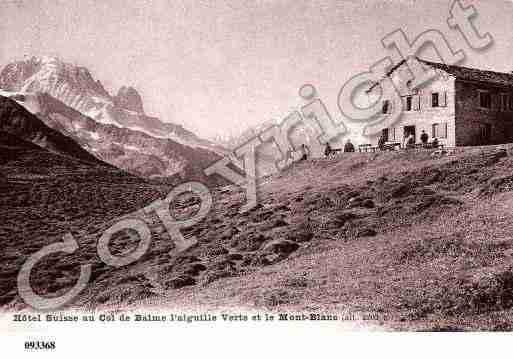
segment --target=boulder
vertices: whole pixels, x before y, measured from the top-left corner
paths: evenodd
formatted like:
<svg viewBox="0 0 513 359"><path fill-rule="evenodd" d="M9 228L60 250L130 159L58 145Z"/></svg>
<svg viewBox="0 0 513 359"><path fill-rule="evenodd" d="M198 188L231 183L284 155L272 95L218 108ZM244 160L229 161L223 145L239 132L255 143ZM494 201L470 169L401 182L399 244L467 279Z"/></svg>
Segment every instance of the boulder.
<svg viewBox="0 0 513 359"><path fill-rule="evenodd" d="M271 253L284 255L288 255L293 252L297 250L300 246L295 242L290 240L284 239L279 239L271 241L264 246L263 251L266 253Z"/></svg>
<svg viewBox="0 0 513 359"><path fill-rule="evenodd" d="M165 285L166 289L178 289L187 286L195 285L196 281L192 276L184 274L185 275L180 275L169 280L165 282Z"/></svg>

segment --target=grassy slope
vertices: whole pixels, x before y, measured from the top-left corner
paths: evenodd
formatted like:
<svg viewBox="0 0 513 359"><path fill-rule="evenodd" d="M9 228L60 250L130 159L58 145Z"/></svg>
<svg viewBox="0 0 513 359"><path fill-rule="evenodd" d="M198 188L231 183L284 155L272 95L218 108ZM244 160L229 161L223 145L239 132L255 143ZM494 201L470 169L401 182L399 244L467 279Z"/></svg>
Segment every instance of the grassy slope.
<svg viewBox="0 0 513 359"><path fill-rule="evenodd" d="M43 294L64 290L78 274L77 263L94 263L93 276L108 270L96 257L95 243L83 234L95 230L107 220L115 218L138 209L166 193L167 187L155 186L125 172L98 161L93 163L54 153L0 130L0 238L2 249L0 253L0 304L7 304L16 298L16 276L24 261L33 253L49 244L61 241L64 234L71 232L76 238L81 246L80 253L68 256L56 255L48 256L37 269L32 278L36 289Z"/></svg>
<svg viewBox="0 0 513 359"><path fill-rule="evenodd" d="M226 228L236 227L248 238L254 238L254 231L272 238L286 238L300 242L300 247L287 258L273 265L252 260L246 267L243 262L238 273L214 282L182 289L164 291L166 306L211 308L256 307L277 310L334 312L346 310L365 312L379 312L385 327L400 329L454 330L458 329L509 330L513 324L513 268L511 264L513 253L513 215L511 211L513 200L512 158L504 151L492 147L488 148L461 149L453 155L434 158L427 152L357 154L344 158L303 162L273 178L262 186L261 207L248 216L226 215L221 209L213 213L212 218L220 218ZM219 244L253 259L262 257L261 249L254 251L234 247L234 240L227 237ZM261 223L253 222L270 208L273 214ZM288 225L276 228L272 223L281 218Z"/></svg>
<svg viewBox="0 0 513 359"><path fill-rule="evenodd" d="M151 223L153 241L149 252L137 263L118 269L97 265L92 283L74 305L78 307L136 303L146 298L169 307L236 308L245 307L277 310L334 312L349 309L356 311L375 311L388 318L385 327L404 329L509 329L513 322L510 310L513 306L513 269L510 265L513 252L512 225L513 183L511 145L504 151L495 147L462 149L448 156L434 157L428 152L357 154L326 160L313 160L299 163L267 180L260 188L259 207L243 216L237 212L244 200L244 193L235 187L214 192L214 208L205 220L182 232L187 236L196 235L200 244L176 258L169 257L173 242L158 220L152 215L133 213ZM75 228L84 247L83 252L74 256L48 258L38 276L42 294L63 290L75 280L77 261L96 261L94 245L101 232L121 214L138 209L157 194L141 183L127 184L113 188L99 177L88 176L89 192L98 192L91 208L84 209L75 223L65 199L60 202L63 226ZM34 252L43 242L53 242L60 231L50 232L37 228L42 218L26 223L4 253L11 259ZM137 238L127 232L116 237L111 247L114 253L127 252L136 245ZM198 204L185 198L172 207L178 217L195 208ZM20 240L34 231L39 234L32 244ZM11 289L11 298L10 307L21 306ZM11 229L19 225L20 218L14 218L7 222ZM90 223L91 212L104 217ZM130 200L143 189L151 192ZM41 209L30 209L34 215L41 215ZM84 198L75 198L74 205L84 202ZM54 286L42 285L56 279Z"/></svg>

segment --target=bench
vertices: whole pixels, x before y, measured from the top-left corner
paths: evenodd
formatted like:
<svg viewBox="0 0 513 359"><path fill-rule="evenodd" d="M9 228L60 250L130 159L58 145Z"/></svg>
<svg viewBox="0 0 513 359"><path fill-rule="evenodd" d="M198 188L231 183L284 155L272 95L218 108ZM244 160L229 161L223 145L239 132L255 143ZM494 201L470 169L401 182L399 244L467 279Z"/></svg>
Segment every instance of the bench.
<svg viewBox="0 0 513 359"><path fill-rule="evenodd" d="M396 147L400 148L401 147L401 143L399 142L385 142L382 147L381 150L384 151L392 151L396 149Z"/></svg>
<svg viewBox="0 0 513 359"><path fill-rule="evenodd" d="M333 148L328 151L325 151L325 156L328 157L336 155L338 152L342 152L342 149L338 148L334 149Z"/></svg>
<svg viewBox="0 0 513 359"><path fill-rule="evenodd" d="M359 150L359 152L369 152L367 151L372 150L372 145L370 144L362 144L358 146Z"/></svg>
<svg viewBox="0 0 513 359"><path fill-rule="evenodd" d="M444 148L444 144L440 143L439 142L436 146L431 143L424 144L420 143L422 144L417 144L416 146L420 145L420 148L433 149L442 149Z"/></svg>

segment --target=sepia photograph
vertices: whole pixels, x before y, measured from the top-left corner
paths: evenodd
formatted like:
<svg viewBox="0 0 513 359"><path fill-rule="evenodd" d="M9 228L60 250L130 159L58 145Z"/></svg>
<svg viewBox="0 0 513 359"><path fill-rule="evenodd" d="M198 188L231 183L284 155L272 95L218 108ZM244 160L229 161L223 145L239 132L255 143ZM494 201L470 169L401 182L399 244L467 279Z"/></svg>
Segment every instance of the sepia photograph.
<svg viewBox="0 0 513 359"><path fill-rule="evenodd" d="M355 355L409 357L504 355L513 326L513 6L512 0L0 0L0 353L16 357L85 355L102 357L166 353L191 356L251 356L338 357Z"/></svg>

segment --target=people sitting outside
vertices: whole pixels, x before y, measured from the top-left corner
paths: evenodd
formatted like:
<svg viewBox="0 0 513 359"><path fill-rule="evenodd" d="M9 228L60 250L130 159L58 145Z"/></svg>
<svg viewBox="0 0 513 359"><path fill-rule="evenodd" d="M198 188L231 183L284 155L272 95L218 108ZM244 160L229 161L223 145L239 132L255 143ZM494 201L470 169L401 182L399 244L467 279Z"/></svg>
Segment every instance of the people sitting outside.
<svg viewBox="0 0 513 359"><path fill-rule="evenodd" d="M325 157L329 157L331 155L332 151L331 145L328 143L330 142L326 143L325 152L324 151Z"/></svg>
<svg viewBox="0 0 513 359"><path fill-rule="evenodd" d="M342 149L338 148L332 148L330 144L328 143L326 143L325 153L324 151L324 153L326 157L330 157L332 155L336 155L336 153L342 151Z"/></svg>
<svg viewBox="0 0 513 359"><path fill-rule="evenodd" d="M405 137L403 145L405 149L413 148L415 145L415 138L412 133L410 133Z"/></svg>
<svg viewBox="0 0 513 359"><path fill-rule="evenodd" d="M436 137L432 140L431 145L434 148L438 148L439 144L439 142L437 138Z"/></svg>
<svg viewBox="0 0 513 359"><path fill-rule="evenodd" d="M427 147L429 137L427 133L423 130L422 131L422 135L421 133L420 139L422 143L422 145L424 148Z"/></svg>
<svg viewBox="0 0 513 359"><path fill-rule="evenodd" d="M353 144L351 143L350 139L347 139L346 143L344 147L344 152L355 152L355 148Z"/></svg>
<svg viewBox="0 0 513 359"><path fill-rule="evenodd" d="M381 151L385 150L385 145L386 141L384 136L382 135L381 135L378 140L378 147Z"/></svg>
<svg viewBox="0 0 513 359"><path fill-rule="evenodd" d="M307 160L309 154L309 150L307 146L304 144L302 144L301 146L302 158L301 156L300 160Z"/></svg>

